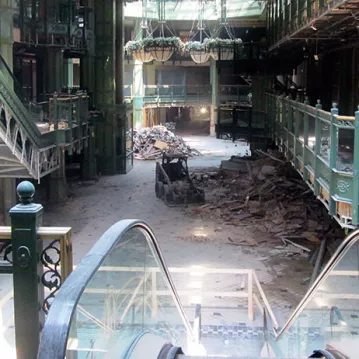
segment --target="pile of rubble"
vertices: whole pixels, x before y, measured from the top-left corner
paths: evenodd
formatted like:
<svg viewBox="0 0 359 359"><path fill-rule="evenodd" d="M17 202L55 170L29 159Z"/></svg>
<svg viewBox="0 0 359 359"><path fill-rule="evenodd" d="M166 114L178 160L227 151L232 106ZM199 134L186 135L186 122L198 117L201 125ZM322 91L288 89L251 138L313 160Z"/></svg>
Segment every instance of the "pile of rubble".
<svg viewBox="0 0 359 359"><path fill-rule="evenodd" d="M243 227L249 227L253 232L260 233L257 243L271 239L280 240L285 244L290 242L306 251L308 242L317 243L325 236L343 236L344 234L329 216L323 204L314 197L312 191L303 181L299 175L290 164L285 162L279 153L269 154L260 151L255 158L243 158L233 157L228 161L222 161L221 167L218 171L209 170L192 173L191 176L194 182L205 189L207 202L205 205L189 208L190 214L197 213L207 219L211 218L219 220L223 223Z"/></svg>
<svg viewBox="0 0 359 359"><path fill-rule="evenodd" d="M200 152L190 147L181 137L176 135L163 126L156 126L149 128L143 128L139 130L135 130L133 135L134 147L134 156L136 159L147 160L154 160L160 158L163 152L170 153L181 154L189 156L198 156L202 154Z"/></svg>

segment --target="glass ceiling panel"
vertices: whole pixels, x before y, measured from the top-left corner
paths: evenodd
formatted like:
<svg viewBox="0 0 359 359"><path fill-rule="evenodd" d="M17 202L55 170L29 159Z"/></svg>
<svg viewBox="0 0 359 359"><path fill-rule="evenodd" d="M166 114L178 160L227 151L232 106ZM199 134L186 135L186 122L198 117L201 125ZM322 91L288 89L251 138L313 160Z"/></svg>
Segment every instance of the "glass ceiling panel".
<svg viewBox="0 0 359 359"><path fill-rule="evenodd" d="M241 17L264 17L265 1L237 0L227 0L227 19L229 20ZM198 8L198 2L189 0L185 1L166 1L166 20L197 20L198 16L198 11L194 11L194 7ZM204 13L204 20L211 20L215 21L220 19L220 2L216 1L208 1L205 6ZM137 18L142 16L142 2L140 1L126 3L125 10L125 16ZM157 8L157 1L148 1L147 12L148 19L158 19Z"/></svg>

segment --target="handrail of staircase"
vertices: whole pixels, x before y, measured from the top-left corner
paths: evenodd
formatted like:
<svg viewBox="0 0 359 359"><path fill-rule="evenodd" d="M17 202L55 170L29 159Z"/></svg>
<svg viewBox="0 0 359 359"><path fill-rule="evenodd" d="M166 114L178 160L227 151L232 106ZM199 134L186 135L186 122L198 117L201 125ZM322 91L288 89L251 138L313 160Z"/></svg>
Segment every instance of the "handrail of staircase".
<svg viewBox="0 0 359 359"><path fill-rule="evenodd" d="M313 297L320 286L327 278L336 266L342 259L351 248L359 239L359 229L356 229L347 236L340 245L325 267L309 289L291 316L283 327L279 332L276 337L277 340L281 338L290 328L295 321L306 307L309 302Z"/></svg>
<svg viewBox="0 0 359 359"><path fill-rule="evenodd" d="M20 100L22 100L26 103L28 103L33 106L35 107L37 106L42 107L42 105L47 102L44 102L38 103L34 101L27 97L26 93L23 91L21 85L14 75L12 71L9 67L7 63L1 54L0 55L0 61L2 64L6 69L8 74L12 79L12 80L21 93L21 97ZM14 92L18 95L17 91Z"/></svg>
<svg viewBox="0 0 359 359"><path fill-rule="evenodd" d="M60 290L53 301L43 329L38 354L38 359L63 359L65 356L72 319L80 299L85 289L115 246L118 247L129 240L123 237L131 229L138 229L142 230L148 234L147 238L155 252L158 263L163 272L165 281L171 290L175 304L186 328L189 336L193 341L194 338L193 331L187 319L165 262L154 234L149 226L144 221L138 220L122 220L110 227L100 238L62 285Z"/></svg>
<svg viewBox="0 0 359 359"><path fill-rule="evenodd" d="M40 114L32 113L24 104L20 99L16 93L13 87L8 85L6 76L10 76L12 81L20 86L17 81L8 65L0 54L0 64L6 69L6 73L0 73L0 81L2 81L2 91L0 91L0 96L3 96L3 100L8 103L9 108L14 114L17 119L22 125L26 131L29 138L38 148L48 147L53 141L44 141L44 138L41 138L41 133L35 123L36 121L40 121ZM7 96L10 96L10 100L7 102Z"/></svg>

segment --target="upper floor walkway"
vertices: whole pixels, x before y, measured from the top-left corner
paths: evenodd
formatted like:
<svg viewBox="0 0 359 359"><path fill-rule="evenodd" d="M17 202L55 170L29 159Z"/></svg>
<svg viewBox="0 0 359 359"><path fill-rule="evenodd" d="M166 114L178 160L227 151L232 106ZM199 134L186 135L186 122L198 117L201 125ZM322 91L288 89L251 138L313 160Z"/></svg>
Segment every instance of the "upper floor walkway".
<svg viewBox="0 0 359 359"><path fill-rule="evenodd" d="M165 107L169 105L176 106L210 105L214 103L212 86L208 84L200 85L144 85L143 95L144 107ZM251 86L249 85L228 85L224 84L218 86L218 93L214 95L219 97L215 100L220 105L238 105L250 102ZM132 85L125 85L124 88L125 99L129 101L133 100L136 96L134 89Z"/></svg>

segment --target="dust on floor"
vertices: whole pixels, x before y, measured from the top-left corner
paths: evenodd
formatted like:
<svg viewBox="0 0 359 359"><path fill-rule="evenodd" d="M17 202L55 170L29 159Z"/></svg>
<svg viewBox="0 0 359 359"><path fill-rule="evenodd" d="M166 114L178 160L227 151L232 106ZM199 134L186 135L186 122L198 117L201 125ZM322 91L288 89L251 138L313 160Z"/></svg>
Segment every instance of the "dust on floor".
<svg viewBox="0 0 359 359"><path fill-rule="evenodd" d="M199 266L207 268L228 268L255 269L271 304L283 323L291 310L300 300L306 291L312 267L308 262L306 255L300 251L284 249L280 240L260 243L256 246L247 245L252 241L256 243L258 236L249 228L223 224L219 220L189 216L180 208L169 208L155 196L155 161L136 161L133 170L126 175L103 177L96 183L91 185L79 182L72 183L71 196L65 204L54 206L46 210L44 217L44 225L73 226L74 263L78 263L105 231L113 224L122 219L140 219L146 221L155 232L166 261L169 267L188 267ZM223 141L207 137L191 137L192 146L202 151L205 155L190 161L189 166L201 167L218 166L221 160L228 159L230 155L247 152L248 148L242 144ZM220 290L239 287L237 276L222 276L220 283ZM228 238L245 238L242 244L234 246L229 243ZM183 281L174 278L175 284L183 285Z"/></svg>

